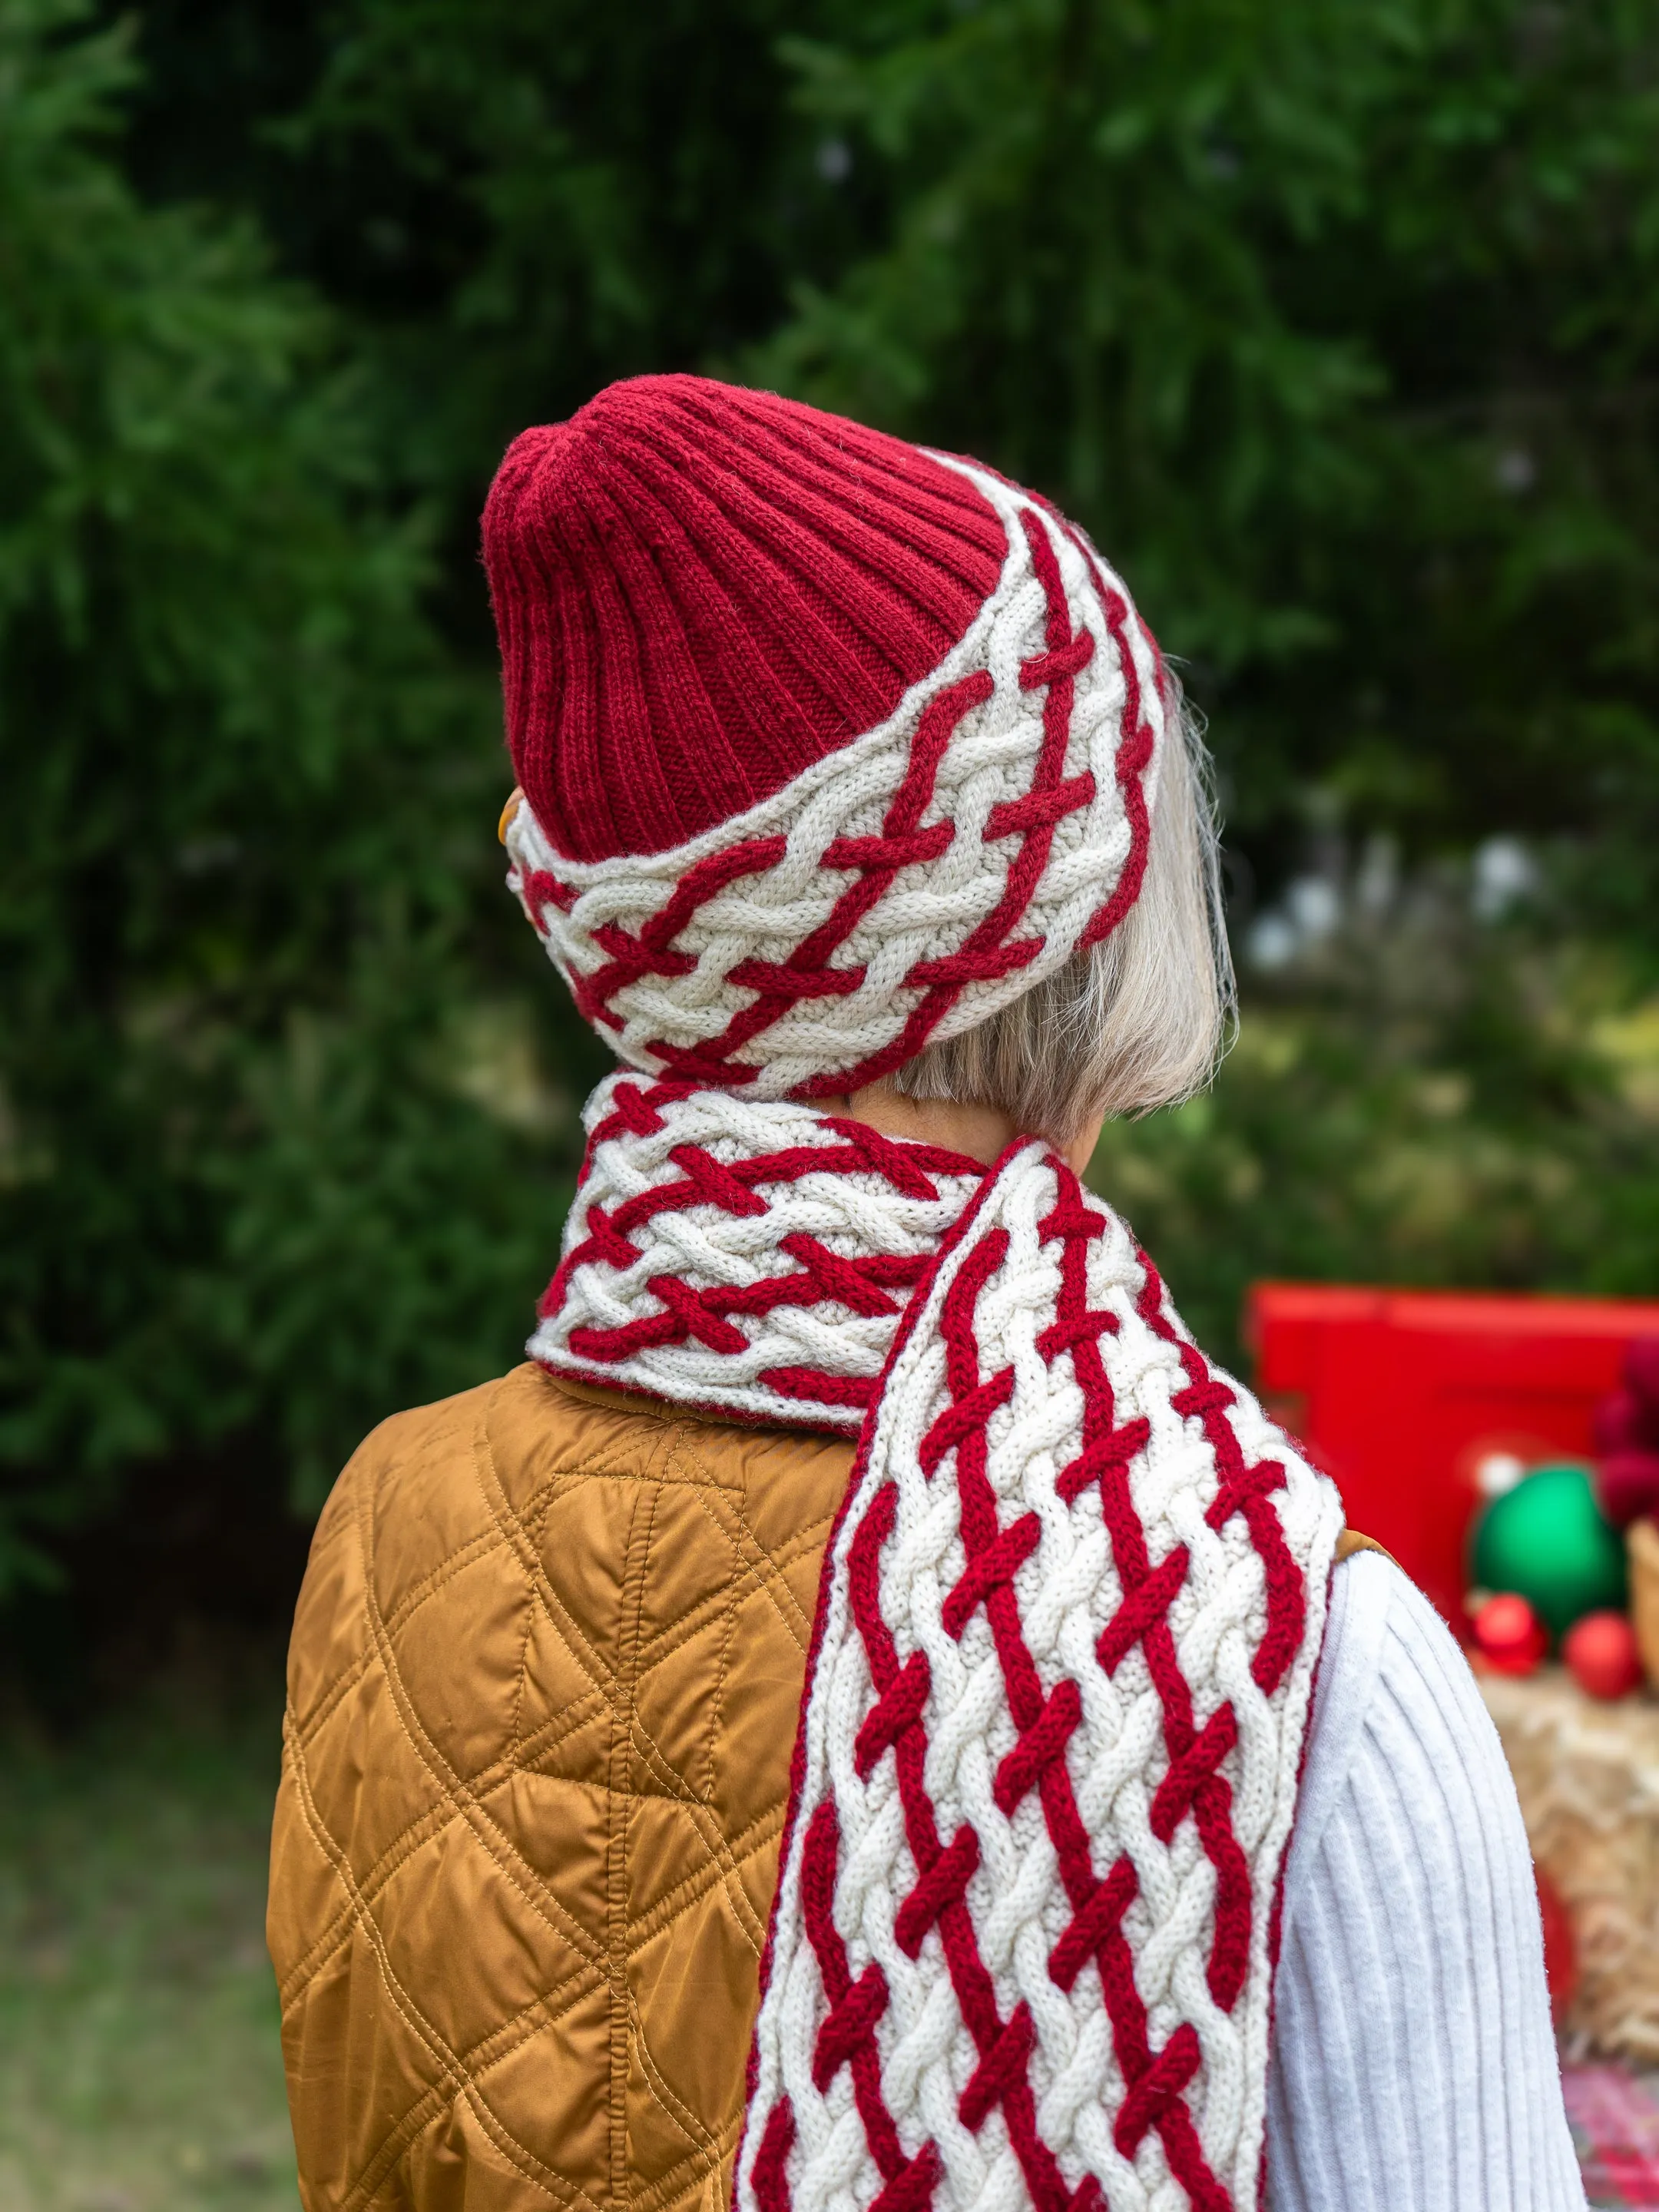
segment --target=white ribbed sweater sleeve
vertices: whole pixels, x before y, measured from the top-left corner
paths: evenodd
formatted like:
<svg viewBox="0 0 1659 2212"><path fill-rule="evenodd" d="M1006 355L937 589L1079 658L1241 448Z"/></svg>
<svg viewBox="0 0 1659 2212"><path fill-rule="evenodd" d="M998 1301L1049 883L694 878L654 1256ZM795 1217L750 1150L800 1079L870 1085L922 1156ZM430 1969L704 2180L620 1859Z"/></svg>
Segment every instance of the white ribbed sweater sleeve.
<svg viewBox="0 0 1659 2212"><path fill-rule="evenodd" d="M1567 2126L1543 1970L1540 1928L1528 1847L1502 1747L1465 1659L1426 1599L1383 1557L1360 1553L1337 1568L1297 1820L1287 1864L1267 2110L1268 2202L1273 2212L1583 2212L1584 2195Z"/></svg>

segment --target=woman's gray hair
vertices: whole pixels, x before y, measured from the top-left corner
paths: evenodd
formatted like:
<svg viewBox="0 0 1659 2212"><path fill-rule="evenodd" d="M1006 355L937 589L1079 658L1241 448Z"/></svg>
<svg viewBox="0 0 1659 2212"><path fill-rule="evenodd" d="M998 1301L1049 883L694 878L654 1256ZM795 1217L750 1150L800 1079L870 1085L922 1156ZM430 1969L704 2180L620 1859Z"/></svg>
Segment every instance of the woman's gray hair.
<svg viewBox="0 0 1659 2212"><path fill-rule="evenodd" d="M1166 671L1166 737L1141 894L1115 932L975 1029L925 1048L891 1078L895 1089L914 1099L989 1104L1007 1112L1020 1130L1067 1147L1097 1115L1135 1115L1188 1098L1208 1082L1229 1040L1237 994L1222 908L1218 831L1210 760L1200 724L1173 673Z"/></svg>

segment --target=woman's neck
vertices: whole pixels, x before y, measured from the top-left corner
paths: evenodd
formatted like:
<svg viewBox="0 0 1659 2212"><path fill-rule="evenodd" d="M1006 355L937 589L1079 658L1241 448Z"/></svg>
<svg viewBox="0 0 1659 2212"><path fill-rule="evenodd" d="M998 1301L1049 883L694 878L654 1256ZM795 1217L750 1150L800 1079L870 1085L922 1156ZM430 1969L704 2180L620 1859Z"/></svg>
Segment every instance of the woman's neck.
<svg viewBox="0 0 1659 2212"><path fill-rule="evenodd" d="M1020 1133L1011 1115L986 1103L912 1099L884 1079L854 1091L820 1101L827 1110L869 1124L884 1135L928 1142L961 1153L988 1166ZM1081 1174L1093 1152L1104 1116L1092 1118L1071 1145L1056 1148L1075 1172Z"/></svg>

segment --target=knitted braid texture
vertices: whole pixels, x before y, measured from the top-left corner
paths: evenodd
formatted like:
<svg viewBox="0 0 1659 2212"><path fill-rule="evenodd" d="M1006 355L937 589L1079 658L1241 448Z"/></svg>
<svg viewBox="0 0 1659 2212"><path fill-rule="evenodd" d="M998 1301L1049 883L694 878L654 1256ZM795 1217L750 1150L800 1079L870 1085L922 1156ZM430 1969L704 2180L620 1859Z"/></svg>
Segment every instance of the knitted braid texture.
<svg viewBox="0 0 1659 2212"><path fill-rule="evenodd" d="M615 1075L599 1085L585 1109L587 1153L566 1230L562 1261L544 1295L529 1354L553 1370L764 1423L793 1423L857 1434L911 1291L927 1273L943 1237L985 1177L980 1164L934 1146L885 1139L870 1127L802 1106Z"/></svg>
<svg viewBox="0 0 1659 2212"><path fill-rule="evenodd" d="M1274 1900L1291 1825L1340 1504L1239 1386L1207 1369L1127 1232L1044 1147L1030 1144L1006 1159L967 1213L901 1332L829 1555L797 1754L796 1787L766 1960L736 2191L741 2212L1036 2206L1041 2212L1254 2211L1261 2168Z"/></svg>
<svg viewBox="0 0 1659 2212"><path fill-rule="evenodd" d="M1030 495L970 463L936 455L981 490L1006 529L1007 552L998 582L963 635L884 722L818 760L750 810L669 851L581 862L557 854L526 804L507 832L512 886L585 1014L624 1062L668 1079L740 1088L755 1099L821 1096L876 1079L923 1048L978 1024L1115 927L1140 889L1165 715L1157 650L1121 584L1075 529Z"/></svg>
<svg viewBox="0 0 1659 2212"><path fill-rule="evenodd" d="M743 2212L908 2212L1033 2204L1041 2212L1254 2209L1263 2134L1274 1900L1292 1814L1340 1503L1241 1387L1206 1365L1127 1231L1044 1146L1023 1144L996 1169L811 1109L617 1074L594 1095L582 1183L531 1352L554 1370L754 1419L859 1432L861 1445L826 1565L796 1755L794 1796L765 1963L737 2194Z"/></svg>

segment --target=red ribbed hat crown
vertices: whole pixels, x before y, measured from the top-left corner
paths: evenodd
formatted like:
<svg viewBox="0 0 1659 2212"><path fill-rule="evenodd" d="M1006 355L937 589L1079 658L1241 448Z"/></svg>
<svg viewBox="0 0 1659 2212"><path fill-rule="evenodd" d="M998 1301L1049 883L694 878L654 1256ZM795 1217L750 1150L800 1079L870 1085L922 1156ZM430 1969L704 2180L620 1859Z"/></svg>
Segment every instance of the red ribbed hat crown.
<svg viewBox="0 0 1659 2212"><path fill-rule="evenodd" d="M564 423L526 430L507 452L484 511L483 547L501 649L507 737L517 775L537 818L556 849L580 861L666 851L743 811L885 719L962 636L997 582L1009 545L1004 525L973 484L907 442L793 401L690 375L642 377L611 386Z"/></svg>

